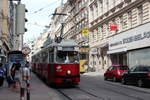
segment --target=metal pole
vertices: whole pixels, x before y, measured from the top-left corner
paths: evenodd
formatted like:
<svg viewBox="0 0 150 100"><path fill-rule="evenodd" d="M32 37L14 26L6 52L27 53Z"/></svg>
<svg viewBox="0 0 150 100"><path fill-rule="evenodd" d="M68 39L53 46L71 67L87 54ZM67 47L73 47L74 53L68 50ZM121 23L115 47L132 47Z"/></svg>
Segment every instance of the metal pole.
<svg viewBox="0 0 150 100"><path fill-rule="evenodd" d="M64 29L64 23L62 21L61 26L61 32L60 37L62 38L63 33Z"/></svg>
<svg viewBox="0 0 150 100"><path fill-rule="evenodd" d="M25 100L25 89L23 83L23 66L21 66L21 76L20 89L20 100Z"/></svg>
<svg viewBox="0 0 150 100"><path fill-rule="evenodd" d="M62 18L61 26L61 30L60 37L62 38L64 27L64 23ZM61 0L61 4L62 8L61 9L61 13L63 13L63 0Z"/></svg>
<svg viewBox="0 0 150 100"><path fill-rule="evenodd" d="M23 47L23 34L21 34L21 51Z"/></svg>
<svg viewBox="0 0 150 100"><path fill-rule="evenodd" d="M20 90L20 100L25 100L25 87L24 89L21 85Z"/></svg>
<svg viewBox="0 0 150 100"><path fill-rule="evenodd" d="M30 100L30 85L29 80L26 81L27 87L27 100Z"/></svg>

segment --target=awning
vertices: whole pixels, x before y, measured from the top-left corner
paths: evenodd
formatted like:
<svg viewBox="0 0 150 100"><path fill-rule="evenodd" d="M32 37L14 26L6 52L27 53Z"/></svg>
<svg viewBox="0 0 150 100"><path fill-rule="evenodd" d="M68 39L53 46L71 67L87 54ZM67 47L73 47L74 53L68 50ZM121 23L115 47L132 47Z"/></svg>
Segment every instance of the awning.
<svg viewBox="0 0 150 100"><path fill-rule="evenodd" d="M127 50L127 48L120 48L116 49L107 51L107 54L112 54L117 53L126 52Z"/></svg>

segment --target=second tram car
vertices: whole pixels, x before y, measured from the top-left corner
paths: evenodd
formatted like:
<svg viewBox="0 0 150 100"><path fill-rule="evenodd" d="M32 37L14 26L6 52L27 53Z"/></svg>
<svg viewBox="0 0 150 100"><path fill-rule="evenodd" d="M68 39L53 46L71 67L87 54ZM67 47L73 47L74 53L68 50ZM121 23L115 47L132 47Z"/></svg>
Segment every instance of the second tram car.
<svg viewBox="0 0 150 100"><path fill-rule="evenodd" d="M63 40L59 43L55 43L57 42L52 43L38 52L33 55L32 58L32 69L34 72L48 83L57 83L55 84L69 83L78 84L80 81L80 76L79 59L79 47L75 41L73 40Z"/></svg>

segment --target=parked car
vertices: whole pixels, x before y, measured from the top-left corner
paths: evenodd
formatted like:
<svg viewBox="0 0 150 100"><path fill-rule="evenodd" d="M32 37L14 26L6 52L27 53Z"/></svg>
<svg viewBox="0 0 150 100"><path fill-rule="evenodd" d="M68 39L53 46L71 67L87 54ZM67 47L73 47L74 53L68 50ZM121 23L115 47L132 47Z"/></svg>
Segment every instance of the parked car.
<svg viewBox="0 0 150 100"><path fill-rule="evenodd" d="M150 85L150 66L144 65L137 65L139 66L135 66L131 68L128 72L124 73L122 77L122 82L121 80L122 84L134 84L140 87L147 85Z"/></svg>
<svg viewBox="0 0 150 100"><path fill-rule="evenodd" d="M127 65L113 65L109 67L108 68L107 70L104 74L104 80L111 79L115 82L116 81L121 80L123 73L123 72L127 72L129 68L128 67Z"/></svg>

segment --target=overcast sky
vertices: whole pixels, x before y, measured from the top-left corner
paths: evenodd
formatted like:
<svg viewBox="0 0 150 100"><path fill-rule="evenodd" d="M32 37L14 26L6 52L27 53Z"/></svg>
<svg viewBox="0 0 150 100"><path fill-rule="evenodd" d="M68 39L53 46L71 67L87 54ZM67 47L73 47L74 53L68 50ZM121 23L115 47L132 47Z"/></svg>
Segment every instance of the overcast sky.
<svg viewBox="0 0 150 100"><path fill-rule="evenodd" d="M26 5L26 7L28 10L27 14L26 12L26 17L28 20L27 24L26 22L26 27L28 30L24 35L24 42L27 42L32 40L38 37L39 35L40 37L40 33L42 33L45 28L44 26L49 25L51 17L49 15L53 13L56 7L60 6L61 4L61 0L22 0L22 3ZM64 0L65 3L68 0Z"/></svg>

